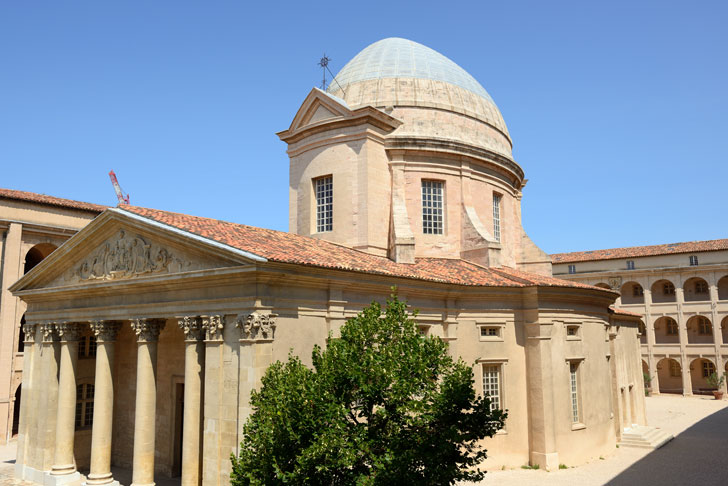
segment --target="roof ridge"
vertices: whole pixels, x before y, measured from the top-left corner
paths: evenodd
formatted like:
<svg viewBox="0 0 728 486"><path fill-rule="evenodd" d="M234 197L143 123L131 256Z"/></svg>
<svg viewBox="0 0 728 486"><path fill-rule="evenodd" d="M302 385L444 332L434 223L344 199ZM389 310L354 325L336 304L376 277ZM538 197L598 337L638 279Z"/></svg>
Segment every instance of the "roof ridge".
<svg viewBox="0 0 728 486"><path fill-rule="evenodd" d="M4 198L18 200L33 202L39 204L44 204L74 209L101 213L110 206L54 196L46 194L14 189L4 188L0 188L0 198Z"/></svg>
<svg viewBox="0 0 728 486"><path fill-rule="evenodd" d="M567 252L552 253L550 256L554 257L555 256L566 255L580 253L593 253L609 251L626 250L649 248L653 248L665 246L672 246L689 244L700 243L707 243L728 241L728 238L720 238L716 239L697 240L678 242L657 244L645 245L639 245L624 247L619 247L607 248L592 250L582 250Z"/></svg>

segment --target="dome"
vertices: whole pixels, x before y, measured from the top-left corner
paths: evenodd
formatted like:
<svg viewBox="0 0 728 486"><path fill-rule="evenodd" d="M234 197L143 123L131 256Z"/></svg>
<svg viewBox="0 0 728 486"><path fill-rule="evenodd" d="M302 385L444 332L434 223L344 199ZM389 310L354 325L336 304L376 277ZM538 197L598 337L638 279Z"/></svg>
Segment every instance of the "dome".
<svg viewBox="0 0 728 486"><path fill-rule="evenodd" d="M385 109L392 106L395 115L406 123L397 131L399 136L412 136L455 140L496 152L511 159L511 142L506 125L501 114L490 95L470 74L451 60L431 48L410 40L399 38L388 38L373 43L361 51L342 68L329 85L327 92L343 99L352 108L368 105ZM432 114L428 115L421 113L423 107L452 113L451 120ZM454 120L455 114L460 119Z"/></svg>

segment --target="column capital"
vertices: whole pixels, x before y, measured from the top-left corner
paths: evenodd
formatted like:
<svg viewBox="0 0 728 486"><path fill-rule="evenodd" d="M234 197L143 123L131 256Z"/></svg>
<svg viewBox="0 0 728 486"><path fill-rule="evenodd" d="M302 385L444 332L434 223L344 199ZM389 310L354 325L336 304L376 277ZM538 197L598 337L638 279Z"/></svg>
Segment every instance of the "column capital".
<svg viewBox="0 0 728 486"><path fill-rule="evenodd" d="M81 332L79 323L71 322L63 322L56 325L56 330L59 337L62 342L77 341L80 337Z"/></svg>
<svg viewBox="0 0 728 486"><path fill-rule="evenodd" d="M200 317L201 321L201 325L205 332L205 340L210 341L223 341L223 331L225 323L225 315L204 315Z"/></svg>
<svg viewBox="0 0 728 486"><path fill-rule="evenodd" d="M58 325L54 322L45 322L40 324L40 327L42 335L42 343L48 343L58 341L59 337L56 326Z"/></svg>
<svg viewBox="0 0 728 486"><path fill-rule="evenodd" d="M205 335L205 329L202 324L202 318L199 316L184 316L182 317L177 317L178 325L182 330L184 332L186 341L199 341L204 339Z"/></svg>
<svg viewBox="0 0 728 486"><path fill-rule="evenodd" d="M98 342L111 342L115 341L121 326L121 322L108 320L97 320L89 322L91 329Z"/></svg>
<svg viewBox="0 0 728 486"><path fill-rule="evenodd" d="M243 313L237 315L236 322L236 327L240 330L241 336L241 341L273 341L276 324L276 319L278 315L273 313L265 314L255 312L248 314Z"/></svg>
<svg viewBox="0 0 728 486"><path fill-rule="evenodd" d="M162 330L165 326L166 320L162 319L140 318L131 319L131 327L137 336L138 342L154 342L158 341L159 335Z"/></svg>
<svg viewBox="0 0 728 486"><path fill-rule="evenodd" d="M33 343L35 340L35 330L38 323L34 322L27 322L22 325L24 336L24 343Z"/></svg>

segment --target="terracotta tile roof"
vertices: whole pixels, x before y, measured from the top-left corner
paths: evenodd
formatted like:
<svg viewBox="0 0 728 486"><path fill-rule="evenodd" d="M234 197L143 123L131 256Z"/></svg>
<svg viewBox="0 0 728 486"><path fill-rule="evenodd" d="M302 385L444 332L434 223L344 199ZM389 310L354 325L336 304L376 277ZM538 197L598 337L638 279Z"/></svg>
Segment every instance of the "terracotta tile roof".
<svg viewBox="0 0 728 486"><path fill-rule="evenodd" d="M633 317L644 318L641 314L613 307L608 308L612 314Z"/></svg>
<svg viewBox="0 0 728 486"><path fill-rule="evenodd" d="M270 261L408 278L452 284L474 286L513 287L544 286L595 289L589 285L527 273L508 268L485 268L465 260L436 258L418 258L414 264L397 263L385 257L377 256L319 239L283 232L183 214L132 206L118 206L123 210L143 217L265 258Z"/></svg>
<svg viewBox="0 0 728 486"><path fill-rule="evenodd" d="M100 205L55 197L46 195L23 191L0 188L0 198L19 200L61 207L100 213L107 209L107 206Z"/></svg>
<svg viewBox="0 0 728 486"><path fill-rule="evenodd" d="M673 254L677 254L724 250L728 250L728 239L719 239L717 240L698 241L656 245L621 248L551 254L553 264L619 259Z"/></svg>

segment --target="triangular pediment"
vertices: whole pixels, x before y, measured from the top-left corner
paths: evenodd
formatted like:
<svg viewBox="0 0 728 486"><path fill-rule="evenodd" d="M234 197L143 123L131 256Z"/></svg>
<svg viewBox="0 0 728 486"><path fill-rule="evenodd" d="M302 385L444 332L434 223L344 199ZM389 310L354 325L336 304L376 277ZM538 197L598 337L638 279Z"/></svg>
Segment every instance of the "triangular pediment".
<svg viewBox="0 0 728 486"><path fill-rule="evenodd" d="M92 285L104 282L121 282L221 268L237 267L252 263L247 259L212 242L208 244L193 236L166 230L151 222L147 223L142 218L112 209L105 212L71 238L11 287L12 291Z"/></svg>
<svg viewBox="0 0 728 486"><path fill-rule="evenodd" d="M302 104L292 122L289 130L294 131L319 122L339 117L345 117L350 115L351 111L343 101L332 96L317 88L314 87Z"/></svg>

